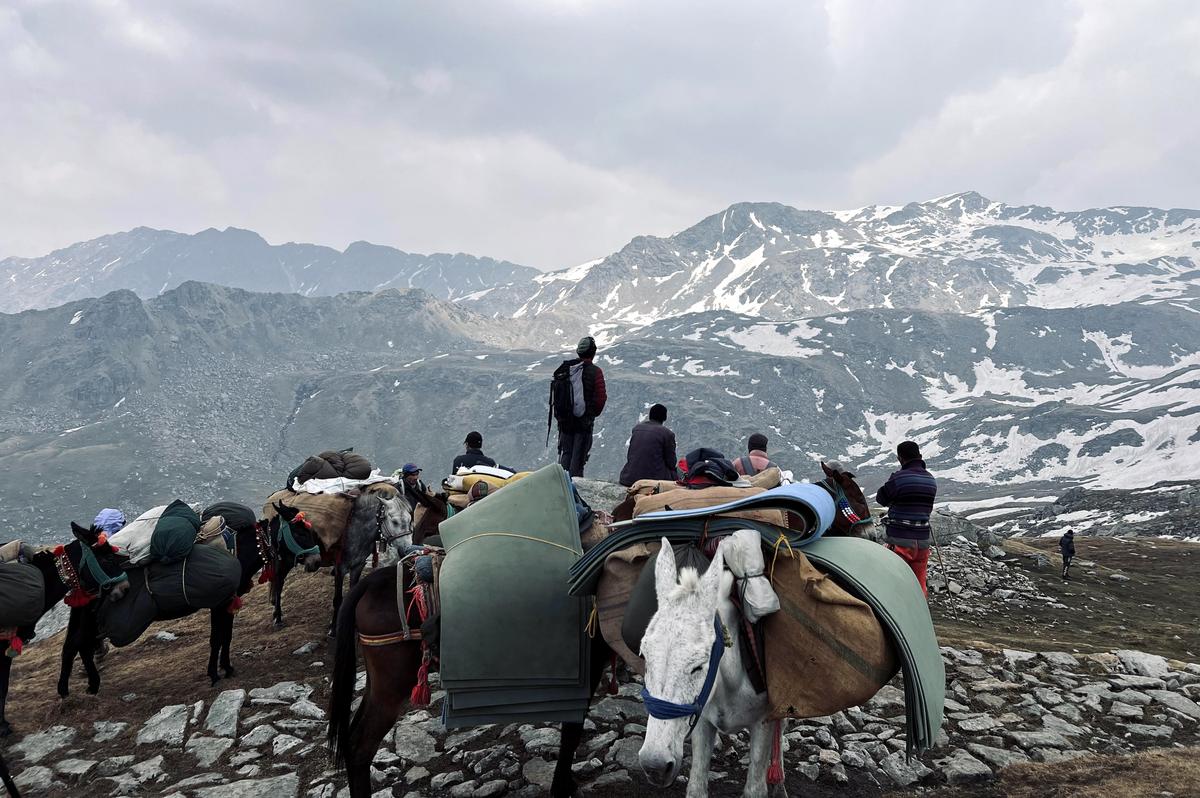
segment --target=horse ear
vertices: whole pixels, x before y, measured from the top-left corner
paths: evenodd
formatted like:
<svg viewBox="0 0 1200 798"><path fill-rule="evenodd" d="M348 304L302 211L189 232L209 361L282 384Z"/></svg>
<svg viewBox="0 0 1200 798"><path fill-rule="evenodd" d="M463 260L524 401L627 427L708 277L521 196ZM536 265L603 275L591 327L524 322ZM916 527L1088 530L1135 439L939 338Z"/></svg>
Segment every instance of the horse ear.
<svg viewBox="0 0 1200 798"><path fill-rule="evenodd" d="M655 582L657 602L660 608L666 603L671 592L678 583L678 573L673 549L669 541L664 537L661 542L661 548L656 558L655 571Z"/></svg>
<svg viewBox="0 0 1200 798"><path fill-rule="evenodd" d="M720 588L724 567L724 549L727 541L721 540L708 567L701 579L701 592L715 604L719 597Z"/></svg>
<svg viewBox="0 0 1200 798"><path fill-rule="evenodd" d="M836 473L828 467L823 460L820 465L823 471L827 476L832 477L836 477Z"/></svg>
<svg viewBox="0 0 1200 798"><path fill-rule="evenodd" d="M92 529L84 528L72 521L71 524L72 535L81 542L89 545L93 538Z"/></svg>

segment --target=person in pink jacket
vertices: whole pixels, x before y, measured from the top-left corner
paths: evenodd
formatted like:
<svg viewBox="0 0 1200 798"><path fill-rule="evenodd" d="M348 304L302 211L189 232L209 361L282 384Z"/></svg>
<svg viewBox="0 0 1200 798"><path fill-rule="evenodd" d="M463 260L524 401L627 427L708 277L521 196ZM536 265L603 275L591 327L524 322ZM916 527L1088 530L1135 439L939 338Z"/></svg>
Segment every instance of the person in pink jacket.
<svg viewBox="0 0 1200 798"><path fill-rule="evenodd" d="M736 471L744 476L752 476L777 465L765 454L768 444L767 436L756 432L749 437L747 445L747 454L736 459L733 464Z"/></svg>

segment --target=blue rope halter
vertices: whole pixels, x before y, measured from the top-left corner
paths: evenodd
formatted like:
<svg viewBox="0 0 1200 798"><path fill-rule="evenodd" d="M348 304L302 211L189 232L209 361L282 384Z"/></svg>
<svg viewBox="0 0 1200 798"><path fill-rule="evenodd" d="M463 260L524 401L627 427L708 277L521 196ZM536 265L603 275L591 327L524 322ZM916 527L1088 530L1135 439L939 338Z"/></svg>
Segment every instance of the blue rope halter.
<svg viewBox="0 0 1200 798"><path fill-rule="evenodd" d="M719 669L719 665L725 649L729 644L726 640L726 633L718 615L714 614L715 639L710 655L707 673L699 694L695 700L688 704L681 704L654 697L647 689L643 688L641 695L649 715L655 719L668 720L687 717L691 718L690 728L694 728L711 694Z"/></svg>
<svg viewBox="0 0 1200 798"><path fill-rule="evenodd" d="M843 487L834 480L828 478L818 483L831 494L839 511L850 524L851 528L861 525L873 523L871 517L862 518L853 510Z"/></svg>

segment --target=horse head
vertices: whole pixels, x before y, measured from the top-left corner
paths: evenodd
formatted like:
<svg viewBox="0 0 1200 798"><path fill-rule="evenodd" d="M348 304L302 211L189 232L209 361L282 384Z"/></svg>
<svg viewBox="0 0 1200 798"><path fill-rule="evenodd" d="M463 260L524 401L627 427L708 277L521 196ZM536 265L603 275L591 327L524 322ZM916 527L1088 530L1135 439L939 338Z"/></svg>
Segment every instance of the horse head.
<svg viewBox="0 0 1200 798"><path fill-rule="evenodd" d="M832 534L847 536L859 535L864 527L873 524L870 508L866 498L854 475L836 462L829 464L822 462L821 467L827 478L821 483L832 494L836 505Z"/></svg>
<svg viewBox="0 0 1200 798"><path fill-rule="evenodd" d="M708 700L724 646L724 633L718 612L724 567L723 541L719 546L707 570L702 576L691 566L678 571L672 545L664 538L655 562L655 588L659 607L648 623L640 648L646 666L643 695L649 714L644 742L639 752L639 763L652 785L665 788L674 782L682 764L684 742Z"/></svg>
<svg viewBox="0 0 1200 798"><path fill-rule="evenodd" d="M309 573L314 572L319 568L322 560L319 544L314 528L301 510L288 506L276 501L273 505L277 515L270 521L269 534L272 547L282 557L291 557Z"/></svg>
<svg viewBox="0 0 1200 798"><path fill-rule="evenodd" d="M74 602L73 606L81 606L91 599L106 594L111 601L120 601L129 589L129 581L125 571L125 562L119 555L117 549L109 543L105 531L93 525L86 529L72 521L71 526L75 541L55 549L54 555L59 564L59 572L68 583L69 603Z"/></svg>
<svg viewBox="0 0 1200 798"><path fill-rule="evenodd" d="M413 531L413 513L408 501L401 496L397 496L390 498L380 496L378 513L379 531L381 538L390 544L404 545L411 544Z"/></svg>

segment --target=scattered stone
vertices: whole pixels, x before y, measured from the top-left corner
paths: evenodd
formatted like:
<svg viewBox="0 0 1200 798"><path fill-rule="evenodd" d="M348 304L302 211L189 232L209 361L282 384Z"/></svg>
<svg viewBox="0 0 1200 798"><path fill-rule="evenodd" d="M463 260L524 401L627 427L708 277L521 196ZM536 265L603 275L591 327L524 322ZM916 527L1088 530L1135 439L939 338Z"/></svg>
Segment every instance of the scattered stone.
<svg viewBox="0 0 1200 798"><path fill-rule="evenodd" d="M57 725L49 728L44 731L26 735L20 742L10 747L9 751L13 754L19 754L23 756L25 762L36 763L58 750L70 744L76 736L76 730L66 726Z"/></svg>
<svg viewBox="0 0 1200 798"><path fill-rule="evenodd" d="M304 741L294 736L287 734L279 734L273 738L271 742L273 756L279 756L300 746L303 745Z"/></svg>
<svg viewBox="0 0 1200 798"><path fill-rule="evenodd" d="M1114 572L1109 575L1109 580L1117 582L1127 582L1131 581L1131 578L1124 574L1119 572Z"/></svg>
<svg viewBox="0 0 1200 798"><path fill-rule="evenodd" d="M998 748L981 744L969 743L966 748L970 753L982 760L992 767L999 769L1006 767L1011 764L1025 763L1030 761L1030 757L1022 752Z"/></svg>
<svg viewBox="0 0 1200 798"><path fill-rule="evenodd" d="M460 770L448 772L440 773L433 776L430 782L430 788L437 793L451 786L462 782L465 778L465 774Z"/></svg>
<svg viewBox="0 0 1200 798"><path fill-rule="evenodd" d="M50 768L42 766L26 767L18 773L14 773L14 782L23 794L48 791L57 788L61 788L65 786L54 778L54 773Z"/></svg>
<svg viewBox="0 0 1200 798"><path fill-rule="evenodd" d="M178 640L178 636L172 632L166 631L159 631L154 635L153 640L161 642L172 642Z"/></svg>
<svg viewBox="0 0 1200 798"><path fill-rule="evenodd" d="M102 777L110 777L119 773L132 764L135 758L131 755L111 757L99 762L96 768L96 775Z"/></svg>
<svg viewBox="0 0 1200 798"><path fill-rule="evenodd" d="M1170 670L1166 659L1161 656L1133 650L1120 650L1113 652L1126 672L1143 676L1161 678L1166 676Z"/></svg>
<svg viewBox="0 0 1200 798"><path fill-rule="evenodd" d="M97 743L102 743L110 741L121 735L125 731L129 724L125 722L103 721L95 721L93 724L94 735L92 740Z"/></svg>
<svg viewBox="0 0 1200 798"><path fill-rule="evenodd" d="M1140 706L1135 706L1118 701L1114 701L1110 707L1109 714L1118 718L1140 720L1143 716L1143 711Z"/></svg>
<svg viewBox="0 0 1200 798"><path fill-rule="evenodd" d="M139 784L154 783L160 783L167 780L168 775L164 769L164 758L162 754L134 765L129 771Z"/></svg>
<svg viewBox="0 0 1200 798"><path fill-rule="evenodd" d="M941 768L950 784L959 784L990 779L993 775L991 769L965 751L958 750L941 763Z"/></svg>
<svg viewBox="0 0 1200 798"><path fill-rule="evenodd" d="M898 786L905 787L920 781L932 772L917 759L907 760L903 751L894 751L879 762L880 769Z"/></svg>
<svg viewBox="0 0 1200 798"><path fill-rule="evenodd" d="M189 706L180 704L165 706L154 716L145 723L138 733L136 741L137 745L159 743L171 746L182 746L189 715Z"/></svg>
<svg viewBox="0 0 1200 798"><path fill-rule="evenodd" d="M250 690L249 697L253 703L285 703L290 704L300 699L310 697L314 689L307 685L291 681L286 681L267 688L258 688Z"/></svg>
<svg viewBox="0 0 1200 798"><path fill-rule="evenodd" d="M554 776L555 763L536 757L523 764L521 772L525 780L543 790L549 790Z"/></svg>
<svg viewBox="0 0 1200 798"><path fill-rule="evenodd" d="M194 735L187 741L185 749L196 757L199 766L205 768L210 767L218 761L234 743L232 739L216 737L202 737Z"/></svg>
<svg viewBox="0 0 1200 798"><path fill-rule="evenodd" d="M242 780L223 785L199 789L194 794L196 798L296 798L299 788L299 776L295 772L276 777L256 780Z"/></svg>
<svg viewBox="0 0 1200 798"><path fill-rule="evenodd" d="M1195 720L1200 720L1200 705L1188 698L1178 693L1165 690L1148 690L1147 693L1158 703L1183 714Z"/></svg>
<svg viewBox="0 0 1200 798"><path fill-rule="evenodd" d="M584 787L584 792L598 792L606 794L610 791L618 793L626 791L633 786L633 780L628 771L619 769L601 775Z"/></svg>
<svg viewBox="0 0 1200 798"><path fill-rule="evenodd" d="M292 652L293 656L306 656L316 651L319 647L318 643L311 641L303 644Z"/></svg>
<svg viewBox="0 0 1200 798"><path fill-rule="evenodd" d="M254 728L240 739L238 745L248 747L258 747L268 742L279 734L278 730L269 724L264 724Z"/></svg>
<svg viewBox="0 0 1200 798"><path fill-rule="evenodd" d="M87 776L97 765L96 760L72 759L65 759L58 762L55 766L55 770L60 774L72 781L77 781Z"/></svg>
<svg viewBox="0 0 1200 798"><path fill-rule="evenodd" d="M289 711L298 716L304 718L321 721L325 721L326 715L325 710L307 698L296 701L291 707Z"/></svg>
<svg viewBox="0 0 1200 798"><path fill-rule="evenodd" d="M396 725L393 735L393 745L395 752L409 762L416 764L426 764L437 755L437 743L432 734L402 721Z"/></svg>
<svg viewBox="0 0 1200 798"><path fill-rule="evenodd" d="M217 736L233 738L237 736L237 731L239 715L246 698L246 691L242 689L222 691L213 702L209 710L205 724L205 728Z"/></svg>

